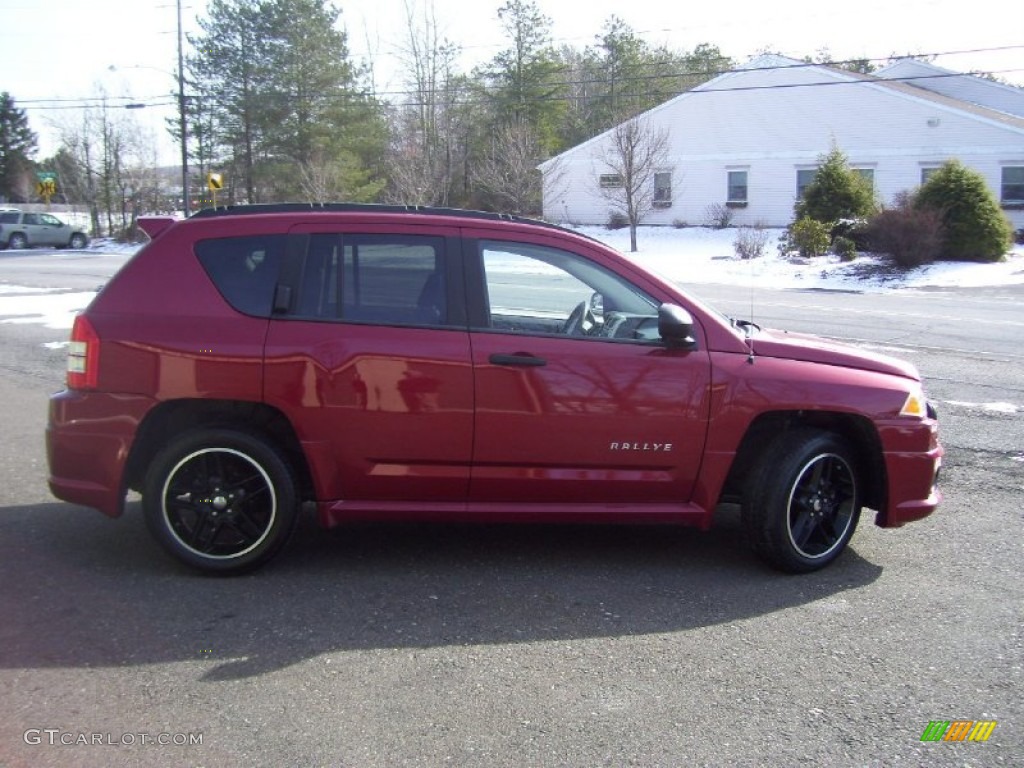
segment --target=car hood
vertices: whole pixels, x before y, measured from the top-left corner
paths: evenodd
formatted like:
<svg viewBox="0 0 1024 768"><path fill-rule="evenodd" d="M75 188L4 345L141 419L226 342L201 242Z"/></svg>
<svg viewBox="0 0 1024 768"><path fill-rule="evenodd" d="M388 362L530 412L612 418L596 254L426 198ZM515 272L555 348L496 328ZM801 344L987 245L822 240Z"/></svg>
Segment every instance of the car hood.
<svg viewBox="0 0 1024 768"><path fill-rule="evenodd" d="M899 376L919 381L921 376L914 365L905 361L813 335L770 329L764 329L753 334L747 341L756 357L770 357L803 361L872 371Z"/></svg>

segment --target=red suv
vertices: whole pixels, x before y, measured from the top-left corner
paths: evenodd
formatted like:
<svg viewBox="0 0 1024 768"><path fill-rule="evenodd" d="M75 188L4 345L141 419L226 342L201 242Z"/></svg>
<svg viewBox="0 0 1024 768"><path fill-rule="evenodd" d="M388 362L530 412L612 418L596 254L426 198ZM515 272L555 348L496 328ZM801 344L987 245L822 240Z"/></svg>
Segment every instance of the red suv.
<svg viewBox="0 0 1024 768"><path fill-rule="evenodd" d="M932 513L940 499L936 484L941 458L936 418L913 365L812 337L775 332L730 320L595 240L543 223L483 212L345 205L276 205L207 210L182 221L156 218L141 222L151 239L75 321L65 390L52 396L47 437L51 489L57 497L119 517L129 488L141 492L145 520L160 543L176 558L208 572L236 572L263 564L285 545L303 502L313 502L324 527L353 520L606 521L710 525L717 504L739 501L750 543L769 562L787 571L812 571L834 560L848 544L863 506L876 511L875 524L894 528Z"/></svg>

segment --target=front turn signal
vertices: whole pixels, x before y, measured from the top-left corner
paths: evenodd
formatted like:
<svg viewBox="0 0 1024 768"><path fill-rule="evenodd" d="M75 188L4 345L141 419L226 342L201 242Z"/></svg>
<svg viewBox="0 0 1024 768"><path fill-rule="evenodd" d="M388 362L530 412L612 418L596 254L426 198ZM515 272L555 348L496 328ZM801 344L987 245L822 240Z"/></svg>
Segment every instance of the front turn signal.
<svg viewBox="0 0 1024 768"><path fill-rule="evenodd" d="M900 416L907 416L919 418L924 418L927 414L927 403L922 391L911 391L908 395L904 404L900 411Z"/></svg>

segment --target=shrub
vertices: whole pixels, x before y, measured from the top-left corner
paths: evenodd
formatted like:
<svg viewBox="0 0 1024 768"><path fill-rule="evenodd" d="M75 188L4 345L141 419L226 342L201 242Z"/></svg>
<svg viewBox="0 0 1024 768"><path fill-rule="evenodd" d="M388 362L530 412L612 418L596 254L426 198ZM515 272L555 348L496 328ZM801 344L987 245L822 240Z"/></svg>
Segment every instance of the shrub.
<svg viewBox="0 0 1024 768"><path fill-rule="evenodd" d="M841 235L833 238L832 243L832 249L834 253L840 257L842 261L847 262L853 261L856 257L857 251L857 245L853 240Z"/></svg>
<svg viewBox="0 0 1024 768"><path fill-rule="evenodd" d="M865 230L868 247L874 252L888 255L899 267L910 268L931 262L940 255L943 239L943 228L941 216L933 209L916 207L907 195L897 200L897 207L881 211L869 221Z"/></svg>
<svg viewBox="0 0 1024 768"><path fill-rule="evenodd" d="M914 207L938 212L943 224L943 240L939 258L946 260L959 260L992 262L1000 260L1012 244L1012 227L982 175L954 159L947 162L927 179L914 198Z"/></svg>
<svg viewBox="0 0 1024 768"><path fill-rule="evenodd" d="M707 225L716 229L724 229L730 226L734 216L734 211L722 203L717 203L706 206L705 214Z"/></svg>
<svg viewBox="0 0 1024 768"><path fill-rule="evenodd" d="M616 230L623 229L629 226L629 218L624 214L617 211L610 211L606 225L606 228L610 230Z"/></svg>
<svg viewBox="0 0 1024 768"><path fill-rule="evenodd" d="M821 162L813 180L806 188L802 197L795 206L796 219L810 218L820 222L834 222L845 219L865 218L875 213L878 208L871 182L849 167L846 156L834 145L830 152L819 158Z"/></svg>
<svg viewBox="0 0 1024 768"><path fill-rule="evenodd" d="M737 232L734 247L735 252L738 257L745 260L759 258L764 255L764 251L770 238L770 233L761 225L756 225L752 227L740 227Z"/></svg>
<svg viewBox="0 0 1024 768"><path fill-rule="evenodd" d="M802 218L791 224L787 231L786 236L780 244L780 250L786 252L793 250L798 251L799 255L806 258L824 255L830 246L830 225L810 218Z"/></svg>

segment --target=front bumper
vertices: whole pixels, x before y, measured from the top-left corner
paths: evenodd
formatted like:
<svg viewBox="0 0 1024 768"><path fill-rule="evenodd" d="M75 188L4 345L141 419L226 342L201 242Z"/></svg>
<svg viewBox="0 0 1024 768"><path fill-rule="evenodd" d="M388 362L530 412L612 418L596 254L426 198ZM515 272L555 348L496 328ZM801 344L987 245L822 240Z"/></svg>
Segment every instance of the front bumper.
<svg viewBox="0 0 1024 768"><path fill-rule="evenodd" d="M876 518L876 524L882 527L899 527L905 524L929 516L943 499L938 486L943 450L938 440L938 424L934 418L928 418L913 423L899 422L880 425L879 432L882 441L887 480L886 489L886 503Z"/></svg>

